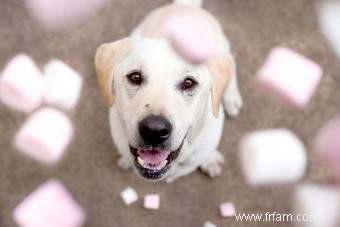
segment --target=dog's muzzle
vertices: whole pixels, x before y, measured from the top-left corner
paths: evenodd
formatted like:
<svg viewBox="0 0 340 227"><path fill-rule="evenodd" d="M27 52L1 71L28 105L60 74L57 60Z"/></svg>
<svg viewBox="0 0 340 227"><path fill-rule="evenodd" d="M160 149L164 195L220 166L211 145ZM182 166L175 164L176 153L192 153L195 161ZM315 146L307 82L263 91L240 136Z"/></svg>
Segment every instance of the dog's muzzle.
<svg viewBox="0 0 340 227"><path fill-rule="evenodd" d="M170 169L172 161L177 158L182 147L184 140L184 138L181 144L176 150L172 151L165 150L165 144L167 143L172 131L172 125L168 120L161 116L152 115L143 119L139 124L139 133L142 140L140 148L135 148L130 145L130 150L135 158L135 166L141 176L147 179L154 180L158 180L162 178L166 173Z"/></svg>
<svg viewBox="0 0 340 227"><path fill-rule="evenodd" d="M138 149L130 146L130 150L135 158L134 164L139 174L143 177L150 180L159 180L163 178L170 168L172 163L178 156L182 147L184 139L179 147L179 148L173 151L166 151L154 149L144 149L140 148Z"/></svg>

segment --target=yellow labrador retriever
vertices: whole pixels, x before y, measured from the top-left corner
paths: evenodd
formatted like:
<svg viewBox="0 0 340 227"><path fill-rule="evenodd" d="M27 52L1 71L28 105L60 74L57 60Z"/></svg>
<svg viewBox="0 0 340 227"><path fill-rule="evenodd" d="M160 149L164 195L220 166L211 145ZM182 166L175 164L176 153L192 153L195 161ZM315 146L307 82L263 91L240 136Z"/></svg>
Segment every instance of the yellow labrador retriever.
<svg viewBox="0 0 340 227"><path fill-rule="evenodd" d="M109 115L110 124L113 140L121 156L118 162L119 166L124 169L132 168L144 178L151 180L158 180L165 179L170 182L179 177L190 173L199 167L211 177L221 174L224 159L222 155L217 149L221 137L224 120L224 114L221 105L221 100L227 113L231 116L237 116L242 105L242 99L237 84L235 63L227 40L217 20L211 15L200 7L202 2L198 0L175 0L174 4L160 8L152 12L132 33L130 37L100 46L96 52L95 62L100 89L107 104L110 108ZM167 20L177 12L190 12L208 21L215 33L217 42L215 54L208 63L201 65L193 65L185 61L175 53L169 42L165 37L164 28Z"/></svg>

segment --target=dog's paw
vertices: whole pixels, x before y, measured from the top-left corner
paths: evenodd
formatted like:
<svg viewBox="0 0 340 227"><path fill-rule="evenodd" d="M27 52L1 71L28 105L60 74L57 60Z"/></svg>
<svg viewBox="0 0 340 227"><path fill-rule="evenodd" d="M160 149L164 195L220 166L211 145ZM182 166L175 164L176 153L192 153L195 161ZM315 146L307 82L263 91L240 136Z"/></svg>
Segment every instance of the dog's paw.
<svg viewBox="0 0 340 227"><path fill-rule="evenodd" d="M243 102L242 97L238 89L234 89L231 91L227 91L223 99L223 105L225 110L228 115L228 116L233 117L237 116L240 112L241 109L243 105Z"/></svg>
<svg viewBox="0 0 340 227"><path fill-rule="evenodd" d="M207 161L200 166L200 169L205 173L212 178L216 177L222 173L222 166L224 162L224 158L220 152L218 151L216 151Z"/></svg>
<svg viewBox="0 0 340 227"><path fill-rule="evenodd" d="M121 156L118 160L118 165L121 169L126 170L130 169L132 166L133 162L131 158L126 156Z"/></svg>
<svg viewBox="0 0 340 227"><path fill-rule="evenodd" d="M165 181L169 184L176 180L180 175L179 176L177 171L177 173L172 171L171 170L167 176L166 175Z"/></svg>
<svg viewBox="0 0 340 227"><path fill-rule="evenodd" d="M171 183L176 179L172 177L168 177L164 180L169 184Z"/></svg>

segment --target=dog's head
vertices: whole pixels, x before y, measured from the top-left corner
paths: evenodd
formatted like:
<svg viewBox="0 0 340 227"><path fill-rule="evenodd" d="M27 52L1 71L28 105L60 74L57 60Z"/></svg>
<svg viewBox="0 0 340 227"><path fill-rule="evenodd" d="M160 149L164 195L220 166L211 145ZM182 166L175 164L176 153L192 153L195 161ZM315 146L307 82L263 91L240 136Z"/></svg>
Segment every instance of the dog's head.
<svg viewBox="0 0 340 227"><path fill-rule="evenodd" d="M136 169L141 176L148 179L162 179L171 167L172 162L180 155L186 156L191 154L182 154L181 149L186 138L194 129L199 120L203 118L207 108L210 93L211 97L213 114L217 117L221 98L230 78L230 62L225 58L219 55L214 56L206 65L191 65L177 55L166 40L158 39L136 39L126 38L115 42L101 45L97 51L95 59L98 80L104 99L108 106L115 104L115 108L123 121L131 152L134 158Z"/></svg>

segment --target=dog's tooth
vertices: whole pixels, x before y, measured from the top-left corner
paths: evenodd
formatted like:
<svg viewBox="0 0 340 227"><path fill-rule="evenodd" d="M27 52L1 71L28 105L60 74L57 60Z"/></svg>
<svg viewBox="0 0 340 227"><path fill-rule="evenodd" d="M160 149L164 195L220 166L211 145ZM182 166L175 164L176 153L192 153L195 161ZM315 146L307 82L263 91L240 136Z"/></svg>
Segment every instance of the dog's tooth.
<svg viewBox="0 0 340 227"><path fill-rule="evenodd" d="M139 157L137 157L137 160L140 165L144 166L144 164L145 164L143 159Z"/></svg>
<svg viewBox="0 0 340 227"><path fill-rule="evenodd" d="M164 160L162 164L162 168L164 168L168 162L168 160Z"/></svg>
<svg viewBox="0 0 340 227"><path fill-rule="evenodd" d="M156 168L159 170L160 170L166 166L167 162L167 160L165 160Z"/></svg>
<svg viewBox="0 0 340 227"><path fill-rule="evenodd" d="M168 161L166 160L165 160L158 165L150 164L145 163L145 162L142 158L138 156L137 159L138 163L144 167L145 168L153 170L160 170L165 167Z"/></svg>

